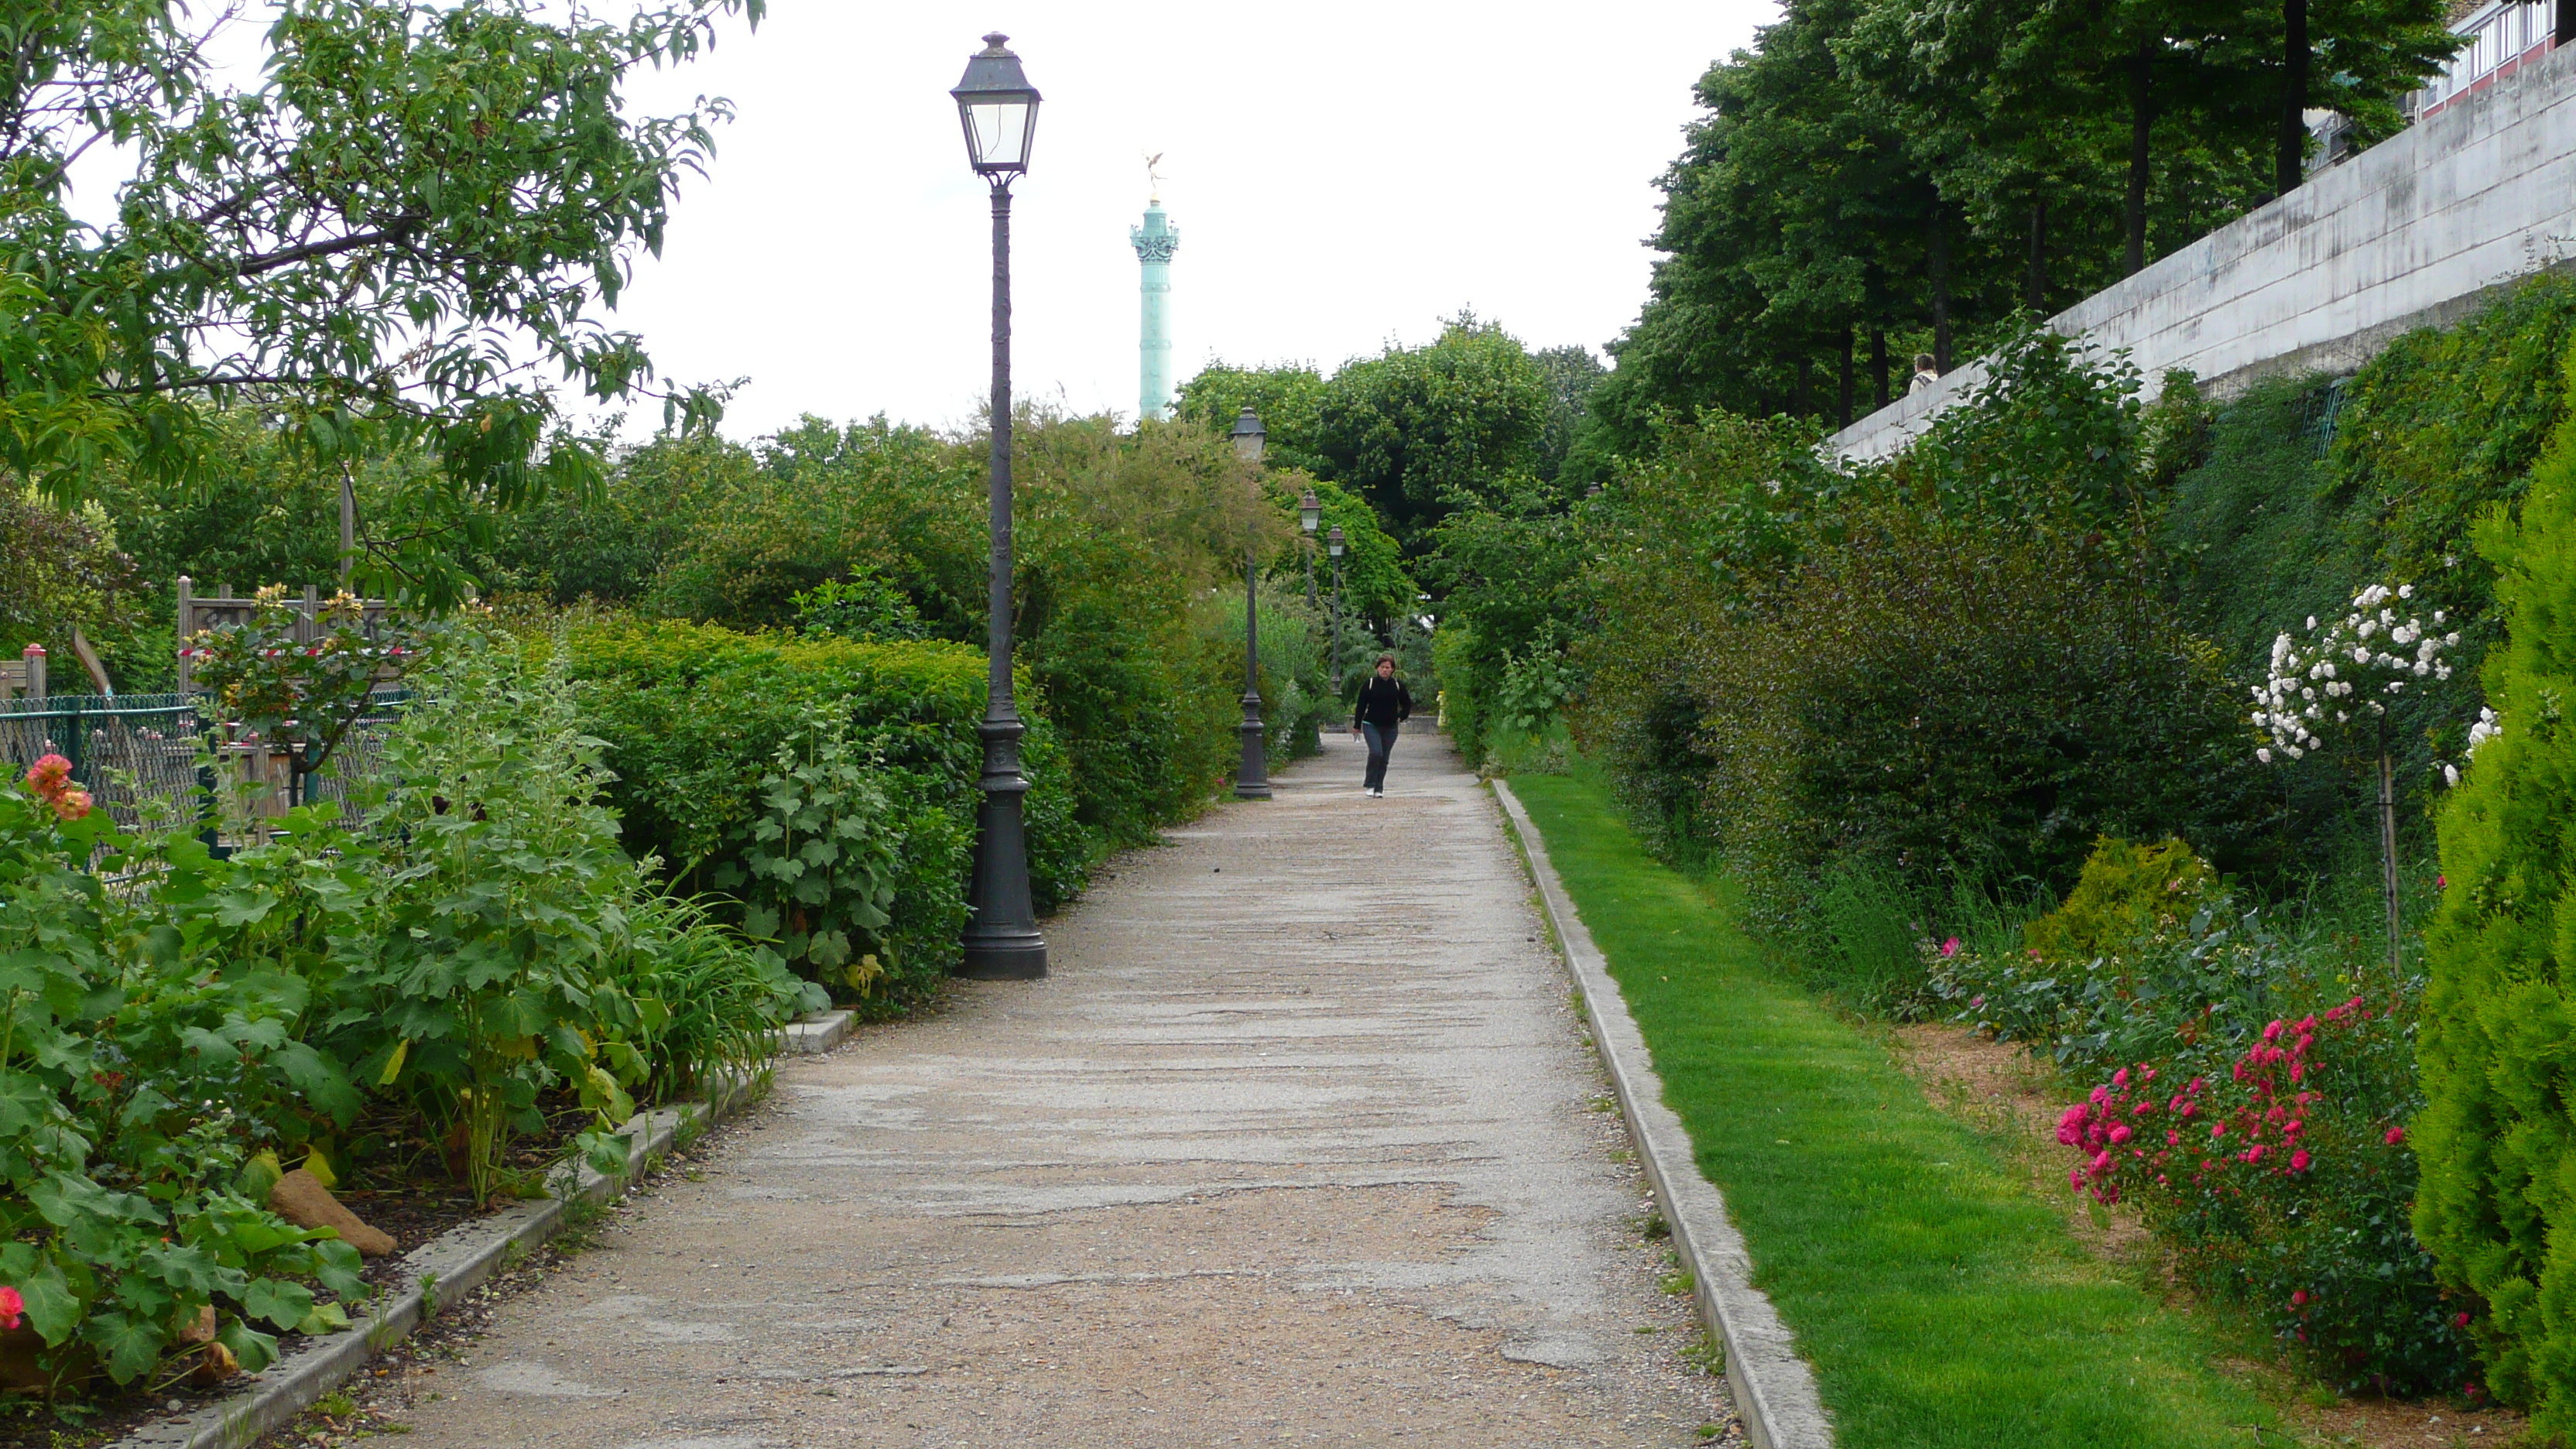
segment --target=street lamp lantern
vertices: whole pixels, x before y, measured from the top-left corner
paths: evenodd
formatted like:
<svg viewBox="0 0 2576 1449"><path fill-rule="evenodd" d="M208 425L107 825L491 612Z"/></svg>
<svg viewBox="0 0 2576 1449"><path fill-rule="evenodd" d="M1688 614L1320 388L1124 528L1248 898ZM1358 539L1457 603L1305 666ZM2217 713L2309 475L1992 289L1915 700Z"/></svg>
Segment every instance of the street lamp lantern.
<svg viewBox="0 0 2576 1449"><path fill-rule="evenodd" d="M1257 464L1262 460L1265 451L1266 433L1254 409L1248 406L1242 408L1231 430L1231 436L1237 456L1244 461Z"/></svg>
<svg viewBox="0 0 2576 1449"><path fill-rule="evenodd" d="M1344 531L1337 523L1330 531L1328 537L1328 547L1330 556L1337 560L1343 556L1346 544Z"/></svg>
<svg viewBox="0 0 2576 1449"><path fill-rule="evenodd" d="M972 168L999 188L1027 170L1041 96L1025 79L1018 56L1006 48L1007 35L997 32L985 35L986 49L971 57L960 84L950 92L958 104Z"/></svg>
<svg viewBox="0 0 2576 1449"><path fill-rule="evenodd" d="M1014 700L1010 341L1012 309L1009 266L1011 183L1027 169L1039 97L1001 33L992 33L952 94L959 106L973 169L990 183L993 257L989 482L988 703L977 732L984 748L976 836L968 894L969 916L958 974L985 979L1030 979L1046 975L1046 946L1037 926L1027 862L1024 799L1030 785L1021 769L1020 742L1026 731Z"/></svg>

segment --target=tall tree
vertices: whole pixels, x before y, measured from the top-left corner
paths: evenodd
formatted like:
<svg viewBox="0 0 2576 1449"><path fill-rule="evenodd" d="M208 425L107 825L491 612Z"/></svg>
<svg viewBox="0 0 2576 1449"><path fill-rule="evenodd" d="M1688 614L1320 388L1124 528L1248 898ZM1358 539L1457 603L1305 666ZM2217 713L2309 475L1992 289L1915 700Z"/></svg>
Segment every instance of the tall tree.
<svg viewBox="0 0 2576 1449"><path fill-rule="evenodd" d="M1548 376L1517 340L1494 324L1462 314L1431 345L1415 348L1389 347L1380 357L1354 360L1337 371L1325 388L1316 415L1314 446L1323 475L1357 491L1375 506L1410 552L1428 547L1430 531L1458 501L1488 495L1506 474L1534 471L1551 406Z"/></svg>

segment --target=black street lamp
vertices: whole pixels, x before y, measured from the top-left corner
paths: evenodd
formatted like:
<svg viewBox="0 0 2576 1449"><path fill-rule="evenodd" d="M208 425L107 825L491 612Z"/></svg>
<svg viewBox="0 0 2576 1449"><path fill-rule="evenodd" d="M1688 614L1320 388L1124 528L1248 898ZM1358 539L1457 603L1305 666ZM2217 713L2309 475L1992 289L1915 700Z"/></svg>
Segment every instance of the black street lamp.
<svg viewBox="0 0 2576 1449"><path fill-rule="evenodd" d="M951 93L958 105L972 167L990 185L993 259L991 433L989 498L988 707L978 730L984 749L977 836L969 894L970 916L957 975L984 979L1031 979L1046 975L1045 944L1036 924L1028 874L1023 805L1028 783L1021 770L1019 743L1025 732L1013 695L1011 438L1009 220L1011 183L1027 169L1040 97L999 32L984 36L987 48L971 57L960 84Z"/></svg>
<svg viewBox="0 0 2576 1449"><path fill-rule="evenodd" d="M1272 799L1272 790L1267 780L1260 697L1257 680L1257 546L1248 538L1246 577L1246 687L1242 698L1243 718L1241 725L1242 754L1235 789L1237 799ZM1252 407L1243 407L1230 432L1237 457L1257 470L1264 452L1266 433Z"/></svg>
<svg viewBox="0 0 2576 1449"><path fill-rule="evenodd" d="M1333 562L1334 580L1332 622L1331 682L1337 700L1339 696L1342 633L1343 557L1346 545L1345 535L1341 526L1337 524L1330 529L1328 536L1328 551Z"/></svg>
<svg viewBox="0 0 2576 1449"><path fill-rule="evenodd" d="M1306 571L1306 601L1311 612L1317 602L1314 574L1313 536L1317 531L1321 516L1321 503L1315 491L1310 487L1304 491L1300 504L1300 521L1303 532L1308 536L1304 548Z"/></svg>

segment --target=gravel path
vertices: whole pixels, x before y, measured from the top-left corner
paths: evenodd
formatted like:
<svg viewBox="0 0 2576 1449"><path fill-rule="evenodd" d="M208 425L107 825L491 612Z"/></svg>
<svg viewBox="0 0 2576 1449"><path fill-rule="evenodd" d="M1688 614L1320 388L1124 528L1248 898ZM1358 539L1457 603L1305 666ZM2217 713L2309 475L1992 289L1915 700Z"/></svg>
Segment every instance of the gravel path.
<svg viewBox="0 0 2576 1449"><path fill-rule="evenodd" d="M413 1366L370 1384L371 1408L409 1424L414 1446L599 1446L603 1449L787 1449L847 1445L1217 1445L1663 1446L1736 1440L1718 1381L1693 1364L1687 1300L1661 1291L1666 1245L1642 1236L1646 1194L1493 809L1438 734L1417 729L1400 743L1388 799L1361 796L1359 747L1344 739L1282 778L1276 801L1228 805L1119 863L1077 907L1048 923L1054 975L1037 983L963 984L952 1009L782 1068L771 1105L711 1143L695 1181L676 1175L619 1216L598 1247L492 1311L488 1330L440 1371Z"/></svg>

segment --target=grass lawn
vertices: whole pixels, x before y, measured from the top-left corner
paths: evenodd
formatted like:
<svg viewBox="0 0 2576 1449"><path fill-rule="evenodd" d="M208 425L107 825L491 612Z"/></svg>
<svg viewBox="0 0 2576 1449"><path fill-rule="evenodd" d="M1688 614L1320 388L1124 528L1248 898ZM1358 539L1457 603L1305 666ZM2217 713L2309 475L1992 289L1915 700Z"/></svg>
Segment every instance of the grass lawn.
<svg viewBox="0 0 2576 1449"><path fill-rule="evenodd" d="M1873 1038L1817 1003L1749 941L1711 893L1643 853L1597 781L1583 776L1516 776L1511 784L1540 828L1554 864L1636 1015L1671 1104L1691 1134L1700 1171L1722 1190L1766 1290L1813 1367L1841 1449L1940 1446L1944 1449L2165 1449L2248 1444L2278 1416L2212 1366L2218 1349L2201 1328L2099 1264L2070 1238L2061 1206L2041 1201L1973 1129L1937 1111Z"/></svg>

